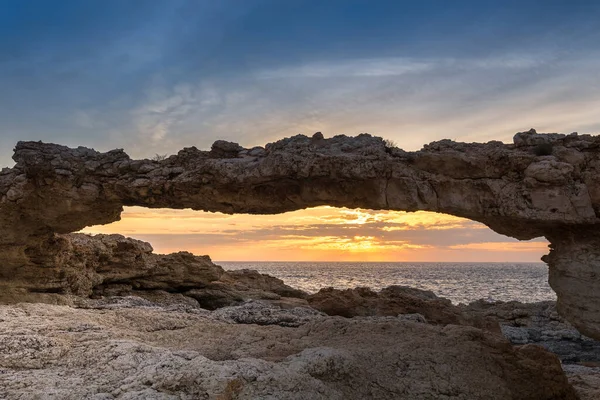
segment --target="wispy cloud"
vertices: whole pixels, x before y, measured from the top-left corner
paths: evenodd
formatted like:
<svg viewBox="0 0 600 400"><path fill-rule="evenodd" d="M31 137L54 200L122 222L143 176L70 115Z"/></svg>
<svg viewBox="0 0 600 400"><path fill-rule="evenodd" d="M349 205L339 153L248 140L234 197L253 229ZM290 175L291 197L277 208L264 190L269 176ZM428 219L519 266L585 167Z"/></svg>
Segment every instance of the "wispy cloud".
<svg viewBox="0 0 600 400"><path fill-rule="evenodd" d="M166 92L157 88L151 89L147 95L147 101L137 108L132 111L132 117L138 138L142 143L146 140L156 143L166 139L175 125L186 118L187 115L194 110L201 112L202 102L197 99L195 95L195 89L188 85L182 84L176 86L170 91Z"/></svg>
<svg viewBox="0 0 600 400"><path fill-rule="evenodd" d="M435 61L407 59L409 58L384 58L380 59L353 60L329 62L315 62L299 66L287 67L268 70L258 71L255 76L259 79L315 78L363 77L383 77L398 76L413 73L418 73L428 71L435 67Z"/></svg>
<svg viewBox="0 0 600 400"><path fill-rule="evenodd" d="M534 68L543 64L547 56L534 57L529 54L515 54L497 57L475 58L412 58L396 57L365 59L358 59L312 62L304 65L262 70L255 73L258 79L320 78L367 77L396 77L405 75L426 73L435 70L449 70L456 69L471 70L475 69L486 70L518 70Z"/></svg>
<svg viewBox="0 0 600 400"><path fill-rule="evenodd" d="M540 131L561 131L600 132L596 110L600 108L600 94L596 89L600 67L600 55L592 52L570 58L548 53L507 53L488 56L462 58L400 57L319 61L273 68L242 70L231 76L207 76L183 78L175 82L158 74L144 84L140 95L129 94L114 98L101 107L78 106L59 124L46 121L43 130L25 130L24 125L47 118L43 112L36 113L33 120L24 119L19 128L0 137L0 160L9 165L10 150L18 137L97 147L100 151L123 147L132 157L147 157L157 153L173 153L186 146L209 147L215 139L234 140L246 146L261 145L285 136L322 131L327 135L369 132L395 140L403 149L414 150L431 141L446 138L465 141L510 140L515 131L534 127Z"/></svg>
<svg viewBox="0 0 600 400"><path fill-rule="evenodd" d="M541 131L561 131L600 132L600 127L595 110L600 108L600 93L594 89L594 80L600 67L600 55L590 53L584 58L566 59L546 54L509 54L465 59L441 58L391 58L319 62L243 72L230 79L209 79L172 85L158 81L148 90L143 102L130 111L133 134L125 137L151 139L133 144L133 138L125 147L136 156L146 156L162 149L172 153L185 146L209 147L213 140L222 138L237 141L246 146L261 145L284 136L321 131L328 135L368 132L393 139L404 149L414 150L431 141L446 138L465 141L510 140L515 132L533 127Z"/></svg>

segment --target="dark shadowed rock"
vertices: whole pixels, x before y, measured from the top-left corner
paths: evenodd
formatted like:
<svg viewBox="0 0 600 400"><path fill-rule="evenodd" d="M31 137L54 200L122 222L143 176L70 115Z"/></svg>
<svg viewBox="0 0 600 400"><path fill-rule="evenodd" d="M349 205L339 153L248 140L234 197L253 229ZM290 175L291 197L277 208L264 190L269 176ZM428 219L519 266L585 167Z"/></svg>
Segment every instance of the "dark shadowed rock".
<svg viewBox="0 0 600 400"><path fill-rule="evenodd" d="M377 292L367 288L361 288L340 290L331 288L321 289L318 293L310 295L307 299L310 306L329 315L337 315L346 317L365 316L397 316L401 314L421 314L428 322L438 324L460 324L462 320L461 311L447 299L438 297L432 292L401 286L391 286Z"/></svg>
<svg viewBox="0 0 600 400"><path fill-rule="evenodd" d="M221 281L229 284L233 287L240 290L247 290L250 288L254 288L262 290L266 292L271 292L283 297L306 298L308 294L300 290L291 287L287 285L280 279L266 274L261 274L255 270L245 269L237 270L227 271L227 274L222 277Z"/></svg>
<svg viewBox="0 0 600 400"><path fill-rule="evenodd" d="M36 274L34 269L27 276L23 270L20 275L28 277L17 287L10 287L0 292L0 301L5 303L25 301L37 301L63 304L72 302L66 295L89 297L116 296L137 296L163 304L187 303L210 309L239 304L249 300L268 300L285 302L288 297L303 299L307 294L287 286L279 279L248 270L226 272L220 266L213 264L208 256L196 256L185 251L166 255L154 254L149 243L117 235L102 235L68 234L54 236L29 255L41 263L49 263L54 267L44 274Z"/></svg>
<svg viewBox="0 0 600 400"><path fill-rule="evenodd" d="M211 147L210 156L214 158L236 158L241 150L244 150L238 143L223 141L225 140L216 140Z"/></svg>
<svg viewBox="0 0 600 400"><path fill-rule="evenodd" d="M466 318L495 319L501 326L502 333L514 344L518 345L529 344L537 344L557 355L565 363L597 363L600 367L600 342L583 335L557 313L555 302L550 301L534 303L506 302L492 302L478 301L460 307Z"/></svg>

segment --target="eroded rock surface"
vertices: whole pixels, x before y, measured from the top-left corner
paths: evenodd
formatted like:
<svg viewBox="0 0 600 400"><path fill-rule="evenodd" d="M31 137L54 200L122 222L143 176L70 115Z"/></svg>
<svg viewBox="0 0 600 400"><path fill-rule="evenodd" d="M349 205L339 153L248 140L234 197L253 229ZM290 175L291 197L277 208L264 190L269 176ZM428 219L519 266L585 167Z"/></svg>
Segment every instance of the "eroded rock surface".
<svg viewBox="0 0 600 400"><path fill-rule="evenodd" d="M459 308L452 305L450 300L436 296L433 292L402 286L391 286L376 292L368 288L361 288L341 290L332 288L321 289L318 293L310 295L307 299L310 306L329 315L337 315L345 317L366 316L397 316L401 314L421 314L427 322L438 324L461 324L464 319Z"/></svg>
<svg viewBox="0 0 600 400"><path fill-rule="evenodd" d="M562 362L569 364L576 364L600 367L600 342L583 335L557 313L555 302L548 301L535 303L505 302L492 302L478 301L459 307L467 321L473 320L492 319L500 324L503 335L516 345L531 344L537 344L558 355Z"/></svg>
<svg viewBox="0 0 600 400"><path fill-rule="evenodd" d="M581 400L595 400L600 398L600 342L583 335L557 313L555 303L550 301L534 303L506 302L488 302L480 300L460 307L467 320L493 319L500 324L503 335L512 343L516 345L532 344L541 346L555 354L561 359L565 373L576 389Z"/></svg>
<svg viewBox="0 0 600 400"><path fill-rule="evenodd" d="M149 243L117 235L55 234L50 242L29 256L38 266L25 266L19 272L18 280L14 279L0 282L0 301L5 303L28 302L45 302L61 304L74 304L79 297L128 296L133 295L164 304L175 304L182 303L209 309L241 304L249 300L269 300L277 304L304 305L308 304L303 299L308 294L284 284L280 279L248 270L227 272L213 263L208 256L196 256L187 252L182 252L165 255L154 254L152 247Z"/></svg>
<svg viewBox="0 0 600 400"><path fill-rule="evenodd" d="M217 141L209 152L189 147L163 161L131 160L121 149L103 153L81 147L76 149L36 142L17 143L14 158L16 166L0 171L0 278L6 286L31 292L39 289L31 281L68 282L64 286L42 283L41 290L49 289L63 293L85 293L102 287L94 272L80 282L77 276L62 277L64 258L55 252L61 234L77 231L87 226L118 221L123 206L185 208L232 213L277 213L322 205L410 211L425 210L446 213L482 222L497 232L520 239L547 236L553 249L546 259L550 266L550 284L558 294L558 310L575 326L590 337L600 338L600 255L596 231L600 221L600 137L585 135L540 134L531 131L515 134L514 145L497 142L478 144L457 143L447 140L431 143L415 153L387 147L382 139L363 134L353 138L338 136L328 139L318 135L312 138L300 135L256 148L245 149L234 143ZM160 274L137 278L141 285L170 286Z"/></svg>
<svg viewBox="0 0 600 400"><path fill-rule="evenodd" d="M4 398L21 400L45 398L76 399L326 399L495 399L568 400L577 398L554 355L536 346L513 347L500 336L487 334L473 327L452 325L441 326L409 321L394 317L325 317L320 313L304 309L276 310L271 305L254 302L248 307L223 308L212 313L192 306L161 306L138 297L86 300L86 309L43 304L0 305L0 390ZM247 316L256 314L269 315L269 325L248 324ZM288 327L291 313L297 318L294 327Z"/></svg>

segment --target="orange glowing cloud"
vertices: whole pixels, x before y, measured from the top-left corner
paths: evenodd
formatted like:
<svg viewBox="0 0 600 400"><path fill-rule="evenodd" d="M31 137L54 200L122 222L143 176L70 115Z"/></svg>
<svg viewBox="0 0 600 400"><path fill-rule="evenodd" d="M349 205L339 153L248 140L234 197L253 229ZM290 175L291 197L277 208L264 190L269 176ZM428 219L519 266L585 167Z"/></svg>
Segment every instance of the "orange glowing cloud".
<svg viewBox="0 0 600 400"><path fill-rule="evenodd" d="M494 233L482 224L449 215L426 212L415 213L338 208L326 206L275 215L232 215L184 210L152 210L139 207L130 207L125 210L121 221L108 225L85 228L84 232L92 234L105 233L119 233L151 242L158 252L165 253L184 250L199 254L209 254L214 260L231 261L399 261L536 261L547 252L547 243L543 241L520 242Z"/></svg>

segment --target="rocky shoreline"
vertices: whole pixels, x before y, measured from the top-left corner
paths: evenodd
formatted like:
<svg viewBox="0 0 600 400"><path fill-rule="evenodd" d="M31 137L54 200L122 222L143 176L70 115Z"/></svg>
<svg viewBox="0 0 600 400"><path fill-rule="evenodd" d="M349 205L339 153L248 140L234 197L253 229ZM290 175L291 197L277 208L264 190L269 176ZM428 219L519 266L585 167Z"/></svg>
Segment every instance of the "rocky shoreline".
<svg viewBox="0 0 600 400"><path fill-rule="evenodd" d="M261 301L210 311L184 304L161 305L136 297L114 297L85 301L78 307L26 303L0 307L2 326L0 333L0 389L7 399L198 399L362 399L436 399L453 398L478 399L576 399L578 394L569 384L556 357L537 346L529 345L513 347L501 336L465 325L431 325L415 314L367 317L332 317L305 307L286 309ZM571 380L589 382L576 370Z"/></svg>
<svg viewBox="0 0 600 400"><path fill-rule="evenodd" d="M542 258L549 266L549 284L557 295L557 310L581 332L600 341L599 253L600 197L600 136L555 133L539 134L534 130L515 134L513 142L461 143L446 140L430 143L418 151L407 152L365 133L352 138L341 134L327 139L322 134L293 136L259 147L245 148L234 142L216 141L208 152L190 146L163 160L132 160L122 149L101 153L85 147L74 148L39 142L17 142L13 158L15 165L0 172L0 302L70 293L79 296L101 296L134 290L138 292L162 290L206 303L216 296L213 307L225 305L228 296L244 298L237 293L224 293L223 280L229 279L223 271L206 264L207 260L184 253L163 256L151 255L148 247L106 238L90 244L88 238L71 234L92 225L106 224L119 220L124 206L202 210L229 213L273 214L323 205L381 210L440 212L481 222L498 233L522 240L544 237L550 242L550 253ZM206 276L192 274L180 265L198 265L194 270Z"/></svg>
<svg viewBox="0 0 600 400"><path fill-rule="evenodd" d="M554 302L529 304L476 302L457 306L431 292L395 285L376 292L367 288L340 290L327 287L312 295L288 286L280 279L249 270L227 271L203 257L183 252L166 255L153 254L150 244L116 235L56 234L53 251L63 272L58 280L36 281L37 286L6 286L0 296L0 398L13 399L366 399L595 399L600 393L600 343L583 336L557 314ZM79 289L64 293L52 288L66 286Z"/></svg>
<svg viewBox="0 0 600 400"><path fill-rule="evenodd" d="M0 399L41 399L465 399L600 399L599 343L581 334L600 339L598 227L600 220L600 138L587 135L538 134L533 130L515 134L514 144L434 142L415 152L405 152L369 135L325 137L297 135L259 148L245 149L235 143L217 141L209 152L189 147L164 160L132 160L121 149L106 153L35 142L19 142L15 150L15 167L0 170ZM118 235L87 236L76 232L85 227L118 221L124 206L187 208L234 213L277 213L320 205L375 209L442 212L479 221L495 231L521 240L544 236L551 242L550 254L543 258L549 265L549 284L557 292L558 303L475 303L456 306L430 292L395 285L376 292L364 287L348 290L324 289L312 295L293 288L279 279L252 271L226 271L206 257L184 252L162 255L153 253L150 244Z"/></svg>
<svg viewBox="0 0 600 400"><path fill-rule="evenodd" d="M88 297L56 294L42 298L59 304L23 303L0 306L0 391L6 399L363 399L596 399L600 393L600 343L583 336L557 314L554 303L490 303L483 301L457 306L431 292L393 285L377 293L367 288L340 290L328 288L310 296L285 286L280 280L253 271L225 272L217 290L211 286L211 305L230 303L219 307L203 308L199 299L161 290L126 290L120 295L112 291Z"/></svg>

